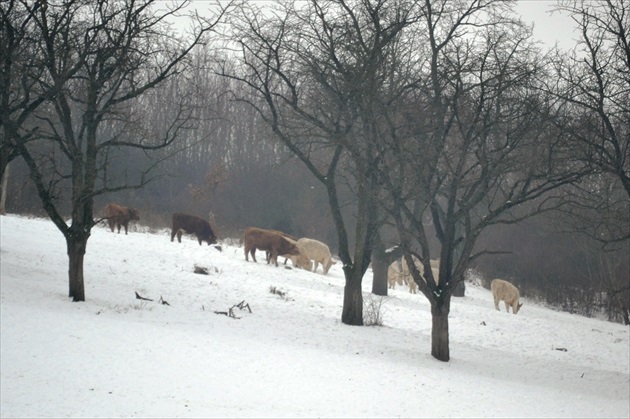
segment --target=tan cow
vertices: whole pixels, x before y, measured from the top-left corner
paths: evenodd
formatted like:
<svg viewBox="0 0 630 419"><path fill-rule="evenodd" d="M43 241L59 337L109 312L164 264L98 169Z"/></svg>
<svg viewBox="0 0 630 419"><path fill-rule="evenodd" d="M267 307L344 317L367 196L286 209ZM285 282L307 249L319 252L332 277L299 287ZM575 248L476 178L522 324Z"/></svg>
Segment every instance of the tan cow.
<svg viewBox="0 0 630 419"><path fill-rule="evenodd" d="M502 299L505 303L506 310L509 314L509 308L512 307L513 314L516 315L523 304L518 302L520 297L518 288L506 281L499 279L494 279L491 283L491 289L496 310L500 312L499 304Z"/></svg>
<svg viewBox="0 0 630 419"><path fill-rule="evenodd" d="M105 219L107 219L111 231L113 232L116 225L120 234L121 226L124 226L126 236L128 233L128 225L131 220L139 220L140 218L138 209L128 208L115 203L108 203L104 209Z"/></svg>

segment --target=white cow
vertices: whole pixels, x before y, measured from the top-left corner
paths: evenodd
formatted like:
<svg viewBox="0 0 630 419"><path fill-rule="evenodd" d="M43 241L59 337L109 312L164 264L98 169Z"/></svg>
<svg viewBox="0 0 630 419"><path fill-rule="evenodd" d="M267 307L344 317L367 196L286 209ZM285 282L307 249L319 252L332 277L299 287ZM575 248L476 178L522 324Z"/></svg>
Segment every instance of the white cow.
<svg viewBox="0 0 630 419"><path fill-rule="evenodd" d="M409 288L409 292L413 294L417 294L417 285L413 279L411 272L404 258L394 261L388 268L388 280L389 288L394 289L396 284L401 285L406 284ZM439 277L439 259L430 261L432 272L435 280L438 281ZM422 275L424 268L421 262L414 256L412 256L417 268Z"/></svg>
<svg viewBox="0 0 630 419"><path fill-rule="evenodd" d="M328 246L320 241L308 238L300 238L297 242L302 248L306 257L314 262L313 272L315 273L320 263L323 269L323 273L327 274L331 266L337 262L332 261L332 256Z"/></svg>
<svg viewBox="0 0 630 419"><path fill-rule="evenodd" d="M499 279L494 279L491 283L491 290L493 295L495 308L499 312L499 304L502 299L505 303L506 310L509 314L509 308L512 307L512 312L516 315L523 304L518 302L520 297L518 288L506 281Z"/></svg>
<svg viewBox="0 0 630 419"><path fill-rule="evenodd" d="M285 237L289 242L295 244L298 249L300 253L299 255L282 255L291 260L293 265L299 268L306 270L311 271L313 266L313 262L306 256L306 251L303 245L297 241L290 239L292 238ZM286 265L286 258L285 263Z"/></svg>
<svg viewBox="0 0 630 419"><path fill-rule="evenodd" d="M405 275L402 260L398 259L389 265L387 274L389 287L391 289L395 289L396 284L400 285L407 284L407 279Z"/></svg>

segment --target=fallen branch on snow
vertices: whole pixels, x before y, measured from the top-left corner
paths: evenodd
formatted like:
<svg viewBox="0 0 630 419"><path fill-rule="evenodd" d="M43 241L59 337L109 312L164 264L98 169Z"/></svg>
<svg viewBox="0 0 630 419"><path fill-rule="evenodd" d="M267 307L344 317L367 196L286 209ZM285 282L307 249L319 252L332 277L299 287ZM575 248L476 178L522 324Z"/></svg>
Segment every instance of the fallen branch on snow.
<svg viewBox="0 0 630 419"><path fill-rule="evenodd" d="M151 299L142 297L137 293L139 292L135 292L136 299L138 299L146 301L154 301Z"/></svg>
<svg viewBox="0 0 630 419"><path fill-rule="evenodd" d="M251 314L253 312L252 311L248 303L245 303L245 299L239 303L234 305L227 310L229 311L214 311L215 314L226 315L224 316L230 317L234 319L238 319L242 318L240 317L235 316L234 312L234 308L238 308L243 311L246 307ZM205 310L204 306L202 306L202 309Z"/></svg>

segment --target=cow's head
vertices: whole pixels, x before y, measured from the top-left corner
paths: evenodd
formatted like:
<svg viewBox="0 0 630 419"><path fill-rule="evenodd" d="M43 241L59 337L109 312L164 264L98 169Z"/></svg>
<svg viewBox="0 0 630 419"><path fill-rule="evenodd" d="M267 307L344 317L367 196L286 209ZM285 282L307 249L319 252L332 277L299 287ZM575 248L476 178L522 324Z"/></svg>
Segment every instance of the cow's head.
<svg viewBox="0 0 630 419"><path fill-rule="evenodd" d="M297 266L303 269L308 271L312 271L313 266L313 262L309 259L300 251L298 255L296 257Z"/></svg>
<svg viewBox="0 0 630 419"><path fill-rule="evenodd" d="M140 220L139 209L129 208L129 216L130 220Z"/></svg>
<svg viewBox="0 0 630 419"><path fill-rule="evenodd" d="M217 243L217 238L214 234L213 232L209 232L207 236L204 240L210 245Z"/></svg>
<svg viewBox="0 0 630 419"><path fill-rule="evenodd" d="M327 274L332 265L336 264L338 262L333 261L331 257L326 266L323 267L324 274Z"/></svg>

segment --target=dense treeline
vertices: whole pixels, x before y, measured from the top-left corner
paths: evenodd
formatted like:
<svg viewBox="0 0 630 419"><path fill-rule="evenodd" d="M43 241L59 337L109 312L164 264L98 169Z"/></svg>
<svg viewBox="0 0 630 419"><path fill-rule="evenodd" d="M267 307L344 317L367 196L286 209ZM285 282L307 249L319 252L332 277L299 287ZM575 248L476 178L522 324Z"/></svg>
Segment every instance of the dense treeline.
<svg viewBox="0 0 630 419"><path fill-rule="evenodd" d="M261 16L246 8L229 15L243 39L250 37L246 59L225 53L218 55L218 43L198 41L182 60L182 68L107 112L94 131L98 143L109 143L97 157L95 187L108 193L88 194L94 201L94 218L98 218L106 202L114 201L140 209L143 223L155 228L169 227L171 212L181 211L209 218L221 238L238 237L246 226L267 227L328 242L335 253L339 250L338 222L329 204L331 184L315 175L334 166L339 215L351 226L360 218L364 200L376 208L367 230L378 230L384 248L400 243L402 233L442 219L454 232L447 256L453 263L448 275L455 272L463 241L474 235L467 253L478 255L470 265L489 280L500 276L518 285L524 297L545 301L564 310L589 315L606 314L611 320L628 322L630 299L630 149L630 98L628 30L629 11L622 2L605 2L591 9L578 2L563 5L581 26L583 38L574 52L541 51L532 44L531 33L520 23L502 21L497 17L513 17L505 2L428 2L422 6L381 1L364 10L358 2L329 2L356 14L356 27L314 2L311 15L287 7L286 21L259 28L248 18ZM36 112L20 121L18 144L28 145L51 187L49 196L64 217L74 216L78 200L73 199L72 161L59 159L67 151L35 136L54 138L60 125L50 122L62 106L49 101L52 93L46 91ZM266 67L287 78L296 77L299 100L264 108L286 92L278 81L267 79L275 94L248 78L265 67L251 58L264 51L253 49L275 30L288 38L277 46L276 52L318 25L317 16L327 29L347 30L330 49L340 48L339 59L353 58L348 62L326 63L328 51L285 50L294 57L281 68ZM42 214L42 186L34 185L32 170L14 150L10 104L22 89L42 89L43 75L39 84L4 78L3 158L11 162L5 189L7 212ZM490 30L478 33L474 44L462 40L457 13L467 18L487 8L497 15L496 30L512 30L513 39L507 39ZM532 194L514 209L508 195L520 184L543 183L556 175L558 183L539 196ZM489 201L484 216L476 206L481 180L486 181L483 197L504 198L502 218L490 226L484 224L494 210ZM446 249L440 228L408 248L428 257ZM11 1L18 14L3 5L4 22L44 18L41 10L20 9L21 2ZM364 63L359 52L359 34L383 43ZM348 129L345 140L334 143L318 118ZM68 100L68 112L85 113L88 101ZM152 76L151 68L139 65L128 82ZM329 40L315 29L307 35L324 45ZM452 200L455 209L469 208L470 213L442 211ZM360 228L346 230L351 249ZM363 75L373 86L363 92L357 82ZM423 29L434 32L427 43L419 43ZM416 213L424 199L431 203L426 214ZM3 60L3 76L14 74L9 64ZM335 76L335 71L354 77L351 82ZM441 143L444 149L413 148ZM431 176L422 194L418 185ZM269 119L278 110L280 124ZM215 27L207 22L201 33ZM11 45L3 43L5 58ZM471 219L483 226L470 228ZM68 89L81 90L78 81ZM496 170L497 178L483 177ZM69 33L82 27L67 26ZM351 99L334 102L345 94ZM434 20L438 10L445 18ZM534 177L519 179L524 172Z"/></svg>
<svg viewBox="0 0 630 419"><path fill-rule="evenodd" d="M158 131L166 131L171 118L178 110L178 100L183 95L196 95L196 100L189 128L180 133L176 145L149 158L141 152L130 152L126 150L111 150L107 156L107 172L104 176L110 181L137 178L149 166L160 160L160 176L140 189L123 190L97 199L97 215L107 202L118 201L141 209L144 223L154 228L166 228L170 226L170 214L178 210L207 217L210 213L223 237L238 237L244 227L256 225L279 229L293 234L314 237L330 242L334 240L323 190L287 149L276 141L249 106L232 100L229 92L242 87L212 72L206 63L209 49L199 51L189 78L169 82L152 91L134 106L134 114ZM8 188L7 212L42 214L41 204L29 180L28 169L18 160L12 165ZM103 127L103 135L117 131L116 123ZM68 203L62 200L62 208L69 214Z"/></svg>

